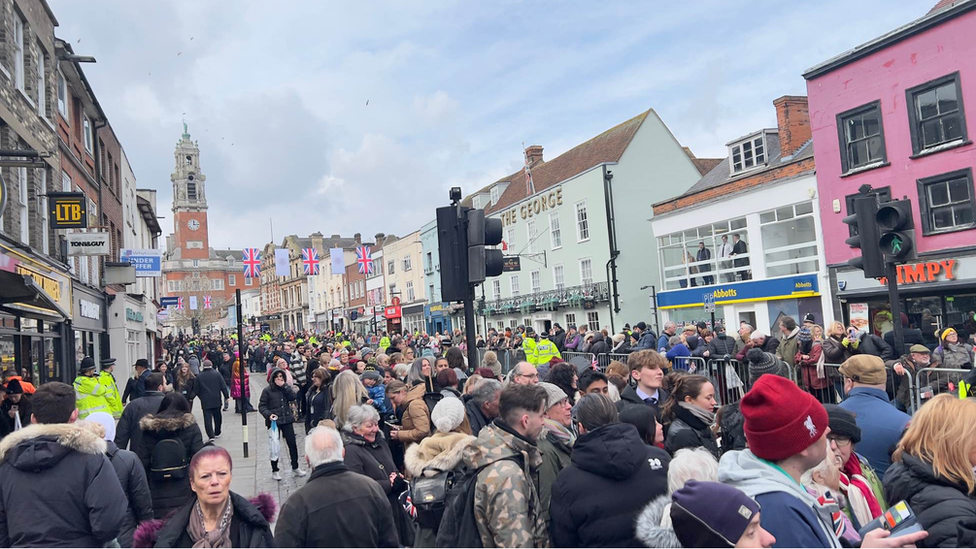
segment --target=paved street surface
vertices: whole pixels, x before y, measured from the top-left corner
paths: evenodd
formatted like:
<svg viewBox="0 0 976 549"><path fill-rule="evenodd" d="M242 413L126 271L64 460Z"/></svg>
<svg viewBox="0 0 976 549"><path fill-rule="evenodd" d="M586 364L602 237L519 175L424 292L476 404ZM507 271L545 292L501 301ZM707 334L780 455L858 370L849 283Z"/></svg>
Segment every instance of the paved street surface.
<svg viewBox="0 0 976 549"><path fill-rule="evenodd" d="M298 478L291 473L290 462L287 446L282 438L279 465L283 478L280 482L273 480L269 456L268 433L263 419L256 410L261 391L268 385L263 374L252 374L250 378L251 402L256 411L248 415L247 435L249 443L249 455L246 459L243 454L243 444L244 436L241 415L233 413L234 407L232 402L228 411L224 412L221 437L214 442L227 449L233 460L233 476L231 490L243 496L248 497L264 492L271 494L278 503L279 508L291 493L303 486L308 477ZM308 469L304 457L304 425L296 423L295 428L301 468ZM198 401L194 408L194 413L206 439L202 411Z"/></svg>

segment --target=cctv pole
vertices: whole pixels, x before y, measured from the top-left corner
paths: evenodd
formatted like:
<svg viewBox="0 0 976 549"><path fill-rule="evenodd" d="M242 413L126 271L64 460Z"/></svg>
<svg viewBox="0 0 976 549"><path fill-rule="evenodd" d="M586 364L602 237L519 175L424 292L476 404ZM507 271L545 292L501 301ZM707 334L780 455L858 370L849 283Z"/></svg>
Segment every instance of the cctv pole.
<svg viewBox="0 0 976 549"><path fill-rule="evenodd" d="M248 446L248 435L247 412L248 403L246 385L246 378L244 366L245 352L243 333L242 304L241 293L241 289L236 289L236 303L237 323L238 345L238 363L240 383L240 408L242 417L243 445L243 455L246 459L249 455Z"/></svg>
<svg viewBox="0 0 976 549"><path fill-rule="evenodd" d="M886 262L886 279L893 327L896 357L900 357L905 353L903 327L901 320L901 307L899 293L897 285L897 264L892 262Z"/></svg>

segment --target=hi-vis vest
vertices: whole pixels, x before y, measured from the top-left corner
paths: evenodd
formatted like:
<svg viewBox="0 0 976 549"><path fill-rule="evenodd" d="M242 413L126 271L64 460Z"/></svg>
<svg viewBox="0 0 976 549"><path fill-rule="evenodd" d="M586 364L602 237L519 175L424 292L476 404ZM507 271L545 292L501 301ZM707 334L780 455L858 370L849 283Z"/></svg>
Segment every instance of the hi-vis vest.
<svg viewBox="0 0 976 549"><path fill-rule="evenodd" d="M555 357L561 358L561 355L556 345L548 339L542 339L536 344L535 359L534 364L538 365L547 364Z"/></svg>
<svg viewBox="0 0 976 549"><path fill-rule="evenodd" d="M381 338L379 344L379 348L377 349L377 353L386 353L386 349L391 346L391 341L389 337L385 336Z"/></svg>
<svg viewBox="0 0 976 549"><path fill-rule="evenodd" d="M101 411L106 412L111 412L105 396L108 392L108 388L100 383L98 378L78 375L75 380L73 385L76 393L76 405L79 411L78 419L83 419L93 413Z"/></svg>
<svg viewBox="0 0 976 549"><path fill-rule="evenodd" d="M530 363L534 365L538 364L536 360L536 350L537 344L533 337L525 336L522 343L522 348L525 355L525 360Z"/></svg>
<svg viewBox="0 0 976 549"><path fill-rule="evenodd" d="M110 372L102 371L97 378L100 385L106 388L106 393L104 397L108 406L108 410L112 415L116 419L120 418L123 410L123 406L117 384L115 378Z"/></svg>

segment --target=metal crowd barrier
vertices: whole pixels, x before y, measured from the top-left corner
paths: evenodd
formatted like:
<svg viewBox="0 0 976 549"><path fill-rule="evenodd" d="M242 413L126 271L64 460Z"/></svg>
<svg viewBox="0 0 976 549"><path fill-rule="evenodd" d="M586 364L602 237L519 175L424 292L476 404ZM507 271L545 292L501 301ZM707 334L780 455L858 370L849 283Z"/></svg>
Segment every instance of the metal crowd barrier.
<svg viewBox="0 0 976 549"><path fill-rule="evenodd" d="M748 376L743 364L734 359L724 360L710 360L705 364L704 359L700 359L704 367L697 373L711 379L715 390L715 399L720 406L731 404L739 401L748 390L747 384Z"/></svg>
<svg viewBox="0 0 976 549"><path fill-rule="evenodd" d="M674 357L671 362L672 369L686 371L693 374L707 375L706 370L706 360L702 357L692 357Z"/></svg>
<svg viewBox="0 0 976 549"><path fill-rule="evenodd" d="M838 404L848 397L844 387L843 375L839 372L840 364L824 364L824 377L820 378L816 373L815 367L809 368L808 373L804 373L804 367L795 364L791 369L793 379L800 388L813 395L819 401L824 404ZM911 415L917 410L918 405L915 379L910 374L910 370L906 371L906 375L899 375L890 367L886 367L886 392L893 405L900 410Z"/></svg>
<svg viewBox="0 0 976 549"><path fill-rule="evenodd" d="M946 393L959 394L959 382L969 374L971 370L940 368L921 368L916 374L915 406L918 410L926 401L939 394Z"/></svg>
<svg viewBox="0 0 976 549"><path fill-rule="evenodd" d="M515 354L512 350L506 349L494 350L495 353L500 364L503 375L507 374L517 362L513 361L513 355ZM483 364L485 353L492 349L482 348L477 348L479 367Z"/></svg>
<svg viewBox="0 0 976 549"><path fill-rule="evenodd" d="M628 354L612 353L606 353L595 356L595 363L598 371L605 372L610 363L616 361L622 362L623 364L627 364L629 356Z"/></svg>

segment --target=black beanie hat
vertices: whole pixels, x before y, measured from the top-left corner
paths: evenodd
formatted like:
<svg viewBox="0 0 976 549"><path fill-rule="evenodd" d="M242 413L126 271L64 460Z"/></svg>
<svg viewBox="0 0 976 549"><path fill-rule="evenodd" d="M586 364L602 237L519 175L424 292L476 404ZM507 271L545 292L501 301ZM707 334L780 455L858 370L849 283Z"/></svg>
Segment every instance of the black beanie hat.
<svg viewBox="0 0 976 549"><path fill-rule="evenodd" d="M854 413L839 406L834 404L825 404L824 407L828 414L828 423L832 434L847 437L855 444L861 441L861 431L856 422L856 417Z"/></svg>
<svg viewBox="0 0 976 549"><path fill-rule="evenodd" d="M687 548L706 547L734 547L745 531L755 515L760 512L759 504L736 488L715 482L702 482L692 480L672 495L672 504L670 515L675 534L682 546Z"/></svg>

